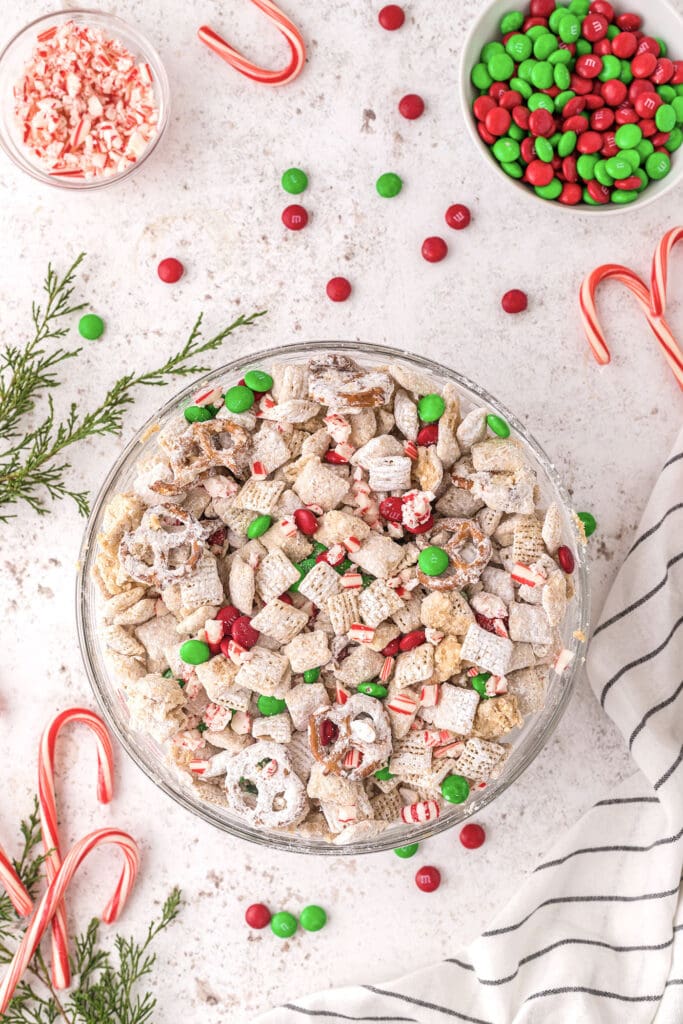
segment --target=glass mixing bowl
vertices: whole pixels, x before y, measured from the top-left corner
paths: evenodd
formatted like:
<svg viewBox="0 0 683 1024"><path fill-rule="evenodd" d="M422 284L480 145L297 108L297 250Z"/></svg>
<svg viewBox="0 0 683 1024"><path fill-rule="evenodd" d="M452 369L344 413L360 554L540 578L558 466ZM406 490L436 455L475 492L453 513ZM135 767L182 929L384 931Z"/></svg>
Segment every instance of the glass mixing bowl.
<svg viewBox="0 0 683 1024"><path fill-rule="evenodd" d="M168 123L170 107L170 90L167 74L158 53L146 37L135 27L115 16L101 11L77 8L45 15L29 23L6 44L0 53L0 145L17 167L44 184L72 191L92 191L104 188L127 179L136 174L159 145ZM158 130L135 163L117 173L102 177L87 179L61 177L49 174L23 143L20 122L16 119L13 87L20 79L41 33L70 21L80 25L102 30L108 37L118 40L139 60L148 64L152 73L154 89L159 111Z"/></svg>
<svg viewBox="0 0 683 1024"><path fill-rule="evenodd" d="M487 806L522 774L548 740L565 709L584 658L589 619L589 593L586 556L566 490L547 455L517 419L479 385L425 358L384 346L351 342L311 342L262 350L255 358L243 356L194 382L166 404L135 435L107 475L93 507L83 541L77 590L77 618L80 645L88 676L105 717L128 754L156 785L176 802L218 828L262 846L294 852L334 856L378 852L415 842L457 825ZM560 676L551 671L545 706L506 738L513 743L513 750L499 778L488 782L484 789L473 789L468 802L444 809L438 820L421 825L395 824L376 837L341 845L282 831L256 829L225 808L203 802L192 788L189 779L168 761L162 748L150 736L131 731L125 697L108 669L98 634L97 604L99 595L91 573L98 549L97 539L105 507L115 494L131 488L137 461L149 453L155 444L156 426L164 427L173 417L177 417L200 386L216 383L229 386L237 382L255 364L267 370L273 365L302 362L326 352L344 352L366 366L397 363L417 371L434 381L435 390L447 379L457 387L464 405L483 405L507 419L513 435L522 441L529 462L537 473L543 504L556 502L562 512L563 542L574 551L576 566L573 576L575 592L562 627L563 644L576 655L569 668Z"/></svg>

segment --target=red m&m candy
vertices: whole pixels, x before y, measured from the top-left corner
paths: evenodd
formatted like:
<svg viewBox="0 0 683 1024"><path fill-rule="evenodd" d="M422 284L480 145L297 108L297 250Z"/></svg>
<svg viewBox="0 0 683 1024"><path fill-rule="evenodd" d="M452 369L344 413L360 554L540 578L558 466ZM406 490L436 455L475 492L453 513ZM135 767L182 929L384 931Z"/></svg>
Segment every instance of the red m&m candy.
<svg viewBox="0 0 683 1024"><path fill-rule="evenodd" d="M296 231L303 229L306 225L308 221L308 214L303 206L297 204L293 204L286 207L282 213L282 222L288 229Z"/></svg>
<svg viewBox="0 0 683 1024"><path fill-rule="evenodd" d="M425 239L421 248L421 252L424 259L429 262L438 262L442 260L446 257L448 250L448 246L444 239L438 236L432 236Z"/></svg>
<svg viewBox="0 0 683 1024"><path fill-rule="evenodd" d="M413 120L419 118L424 111L425 107L423 99L417 94L406 94L400 101L398 107L399 113L406 119Z"/></svg>
<svg viewBox="0 0 683 1024"><path fill-rule="evenodd" d="M403 10L399 5L392 4L384 7L379 11L378 20L381 27L388 31L394 31L400 28L403 24L405 20L405 14Z"/></svg>
<svg viewBox="0 0 683 1024"><path fill-rule="evenodd" d="M245 913L245 921L251 928L258 929L265 928L270 922L271 918L271 914L268 908L264 904L258 903L249 906Z"/></svg>
<svg viewBox="0 0 683 1024"><path fill-rule="evenodd" d="M481 847L484 843L486 839L486 834L484 828L480 825L475 823L471 823L464 826L461 830L459 836L460 841L463 846L468 849L475 849Z"/></svg>
<svg viewBox="0 0 683 1024"><path fill-rule="evenodd" d="M446 223L452 228L456 230L461 230L465 228L470 224L471 218L470 210L465 206L461 204L453 204L446 209L445 217Z"/></svg>
<svg viewBox="0 0 683 1024"><path fill-rule="evenodd" d="M301 532L307 536L313 535L318 530L318 521L311 509L297 509L294 513L294 520L297 527Z"/></svg>
<svg viewBox="0 0 683 1024"><path fill-rule="evenodd" d="M174 258L165 258L158 265L157 272L160 280L166 283L176 283L182 276L184 272L184 266L180 261Z"/></svg>
<svg viewBox="0 0 683 1024"><path fill-rule="evenodd" d="M423 866L416 872L415 879L416 885L421 891L428 892L432 892L439 888L441 881L441 876L439 871L436 867L430 866Z"/></svg>
<svg viewBox="0 0 683 1024"><path fill-rule="evenodd" d="M522 312L528 307L528 299L526 294L522 291L518 289L512 289L505 293L502 298L501 303L503 309L506 313L515 314Z"/></svg>
<svg viewBox="0 0 683 1024"><path fill-rule="evenodd" d="M326 288L326 292L329 298L335 302L343 302L350 296L352 289L350 282L345 277L332 277L328 282Z"/></svg>
<svg viewBox="0 0 683 1024"><path fill-rule="evenodd" d="M259 631L252 627L250 617L246 615L241 615L232 623L232 637L234 641L247 650L254 646L258 640L260 635Z"/></svg>

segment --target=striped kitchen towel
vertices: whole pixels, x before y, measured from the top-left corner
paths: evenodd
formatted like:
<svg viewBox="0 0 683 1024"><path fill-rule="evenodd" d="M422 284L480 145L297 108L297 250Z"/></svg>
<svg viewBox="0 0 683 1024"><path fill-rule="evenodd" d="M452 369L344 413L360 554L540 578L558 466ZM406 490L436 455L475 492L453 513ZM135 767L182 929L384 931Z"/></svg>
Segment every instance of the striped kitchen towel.
<svg viewBox="0 0 683 1024"><path fill-rule="evenodd" d="M551 851L487 931L475 941L446 960L393 981L331 990L302 998L259 1017L258 1024L300 1024L305 1021L338 1024L350 1021L429 1024L457 1021L480 1024L683 1024L683 901L680 890L683 863L683 432L663 469L634 542L611 591L589 650L587 670L598 701L619 727L640 771L588 811Z"/></svg>

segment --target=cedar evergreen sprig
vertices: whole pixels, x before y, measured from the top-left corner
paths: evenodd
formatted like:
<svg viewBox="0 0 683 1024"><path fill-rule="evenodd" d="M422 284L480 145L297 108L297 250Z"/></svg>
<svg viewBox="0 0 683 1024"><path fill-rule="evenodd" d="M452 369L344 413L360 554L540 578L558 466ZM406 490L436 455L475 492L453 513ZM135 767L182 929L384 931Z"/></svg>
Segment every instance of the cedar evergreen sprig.
<svg viewBox="0 0 683 1024"><path fill-rule="evenodd" d="M135 389L146 386L164 386L174 378L200 375L210 368L196 358L219 348L225 339L240 327L252 325L264 312L239 317L206 341L201 332L203 313L199 314L185 344L159 368L141 373L128 373L117 380L94 410L83 413L74 401L64 419L57 420L50 391L61 384L56 370L64 363L77 357L83 349L47 345L65 337L68 332L66 319L84 308L84 304L71 305L75 275L84 257L82 252L62 277L49 265L43 288L47 296L44 306L32 303L33 338L23 347L8 343L0 352L0 437L7 447L0 446L0 522L6 521L14 514L6 510L23 502L41 516L50 512L52 502L67 497L72 499L83 516L89 513L88 493L70 489L67 475L72 466L64 452L73 445L92 437L120 433L126 408L133 404ZM47 400L47 410L37 424L26 426L25 418L36 412L36 404L43 396Z"/></svg>
<svg viewBox="0 0 683 1024"><path fill-rule="evenodd" d="M4 1024L133 1024L151 1024L156 1001L151 991L138 992L139 982L152 973L157 955L148 951L156 936L170 925L178 915L181 895L179 888L174 888L163 905L161 916L150 924L142 941L117 935L114 941L114 951L99 947L99 920L93 919L84 933L74 940L71 961L73 983L70 990L58 993L53 987L48 966L39 948L17 989L2 1020ZM35 800L32 813L21 825L23 848L21 857L13 863L31 895L35 897L44 857L35 852L41 838L38 804ZM5 893L0 893L0 965L11 961L26 924L17 914Z"/></svg>

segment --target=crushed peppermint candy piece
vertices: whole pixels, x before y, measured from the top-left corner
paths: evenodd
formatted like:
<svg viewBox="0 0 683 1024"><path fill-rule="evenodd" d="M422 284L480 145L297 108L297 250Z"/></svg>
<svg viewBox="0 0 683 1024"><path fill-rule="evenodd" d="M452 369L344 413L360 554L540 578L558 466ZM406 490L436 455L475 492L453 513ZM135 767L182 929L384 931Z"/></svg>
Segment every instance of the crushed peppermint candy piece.
<svg viewBox="0 0 683 1024"><path fill-rule="evenodd" d="M516 582L527 585L531 587L544 585L547 581L546 577L540 573L535 572L528 567L516 562L513 566L510 574L512 579Z"/></svg>
<svg viewBox="0 0 683 1024"><path fill-rule="evenodd" d="M41 34L20 78L14 87L15 113L21 126L23 143L46 172L54 177L92 179L108 177L123 172L137 163L159 131L159 108L150 65L139 60L120 41L110 37L101 29L70 20Z"/></svg>
<svg viewBox="0 0 683 1024"><path fill-rule="evenodd" d="M574 652L564 648L559 653L553 665L553 669L558 675L563 673L573 661L575 656Z"/></svg>
<svg viewBox="0 0 683 1024"><path fill-rule="evenodd" d="M353 623L349 630L349 637L351 640L361 644L369 644L373 642L376 630L372 627L359 623Z"/></svg>

